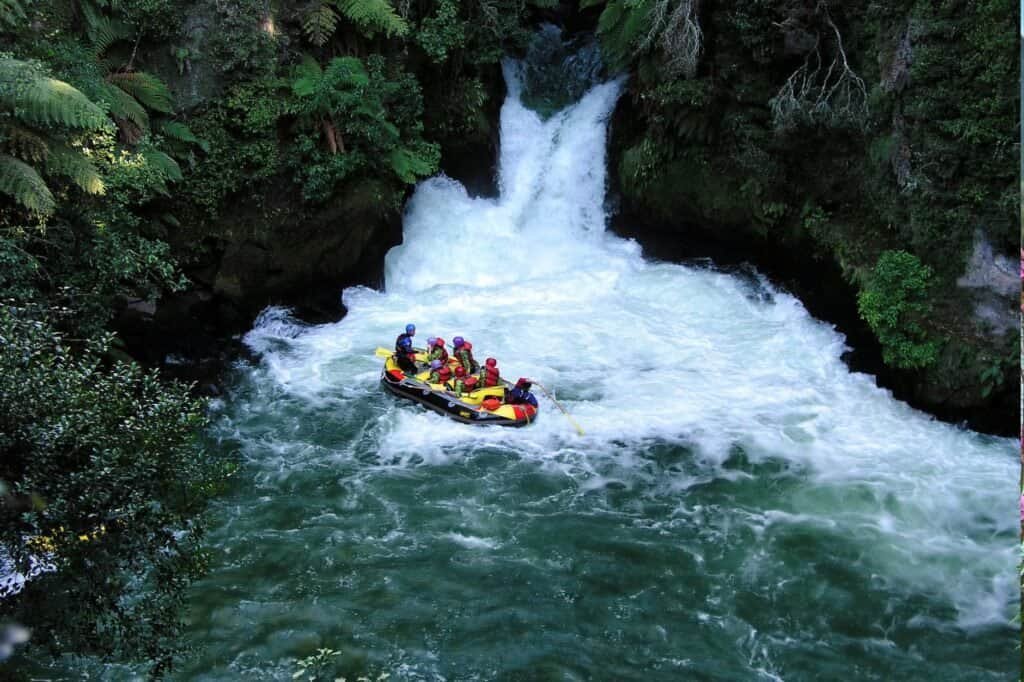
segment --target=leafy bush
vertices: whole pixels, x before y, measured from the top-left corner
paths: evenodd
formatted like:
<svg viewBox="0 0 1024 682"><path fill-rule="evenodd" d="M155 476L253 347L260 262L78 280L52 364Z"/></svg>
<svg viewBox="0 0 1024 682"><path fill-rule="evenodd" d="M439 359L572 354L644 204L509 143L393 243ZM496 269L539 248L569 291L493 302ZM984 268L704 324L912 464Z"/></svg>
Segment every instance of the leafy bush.
<svg viewBox="0 0 1024 682"><path fill-rule="evenodd" d="M858 298L858 306L861 315L875 333L882 345L884 361L892 366L908 369L919 369L931 365L937 357L938 345L936 341L928 338L921 325L921 320L930 315L933 308L927 302L933 274L931 268L922 264L916 256L905 251L885 251L879 258Z"/></svg>
<svg viewBox="0 0 1024 682"><path fill-rule="evenodd" d="M0 546L25 571L32 556L44 555L57 569L29 580L21 592L2 601L4 615L33 629L33 647L46 647L54 653L77 652L147 660L157 675L169 668L181 628L178 614L188 583L205 569L206 557L200 546L204 526L196 517L210 496L220 490L234 465L199 448L196 435L204 422L203 407L182 384L166 384L133 364L103 364L112 337L100 336L76 351L48 326L11 307L0 307L0 477L10 492L0 510Z"/></svg>

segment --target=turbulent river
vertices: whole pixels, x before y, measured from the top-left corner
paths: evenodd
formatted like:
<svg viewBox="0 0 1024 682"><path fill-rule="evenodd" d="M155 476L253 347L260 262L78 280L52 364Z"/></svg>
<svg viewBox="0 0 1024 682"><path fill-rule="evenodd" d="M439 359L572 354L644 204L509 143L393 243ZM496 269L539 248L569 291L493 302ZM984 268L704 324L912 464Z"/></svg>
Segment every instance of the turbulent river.
<svg viewBox="0 0 1024 682"><path fill-rule="evenodd" d="M598 82L575 104L544 120L521 103L519 65L506 64L509 95L501 111L500 197L475 198L445 176L422 182L406 207L403 243L387 255L385 291L351 287L342 294L349 314L337 324L306 326L279 309L265 310L245 339L261 360L238 368L229 395L217 409L211 436L218 446L240 451L245 465L233 493L214 508L213 569L192 591L188 639L198 647L178 671L178 679L290 679L297 661L323 646L342 652L335 660L348 675L389 673L392 680L493 680L1016 679L1016 625L1016 442L957 429L911 409L843 365L844 336L811 317L798 300L759 277L646 260L637 244L606 233L606 139L608 118L624 84ZM381 392L375 346L389 346L408 321L418 325L418 337L465 335L479 357L495 356L505 377L532 377L552 389L586 431L582 438L542 394L539 421L521 430L464 426Z"/></svg>

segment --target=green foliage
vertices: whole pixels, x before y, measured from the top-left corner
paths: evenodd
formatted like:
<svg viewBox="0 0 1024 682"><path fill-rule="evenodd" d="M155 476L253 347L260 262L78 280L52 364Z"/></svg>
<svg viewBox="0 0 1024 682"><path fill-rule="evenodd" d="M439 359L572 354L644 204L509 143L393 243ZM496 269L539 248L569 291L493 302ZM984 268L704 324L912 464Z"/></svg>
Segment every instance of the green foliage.
<svg viewBox="0 0 1024 682"><path fill-rule="evenodd" d="M196 516L229 474L233 465L200 449L195 438L204 423L202 404L190 397L186 386L166 384L132 364L104 364L111 338L102 335L77 352L48 326L14 308L0 307L0 477L9 487L10 503L0 505L0 543L23 568L34 553L46 552L57 569L30 580L22 592L4 601L5 614L33 629L32 647L46 647L55 653L78 652L146 660L156 675L166 671L180 642L181 623L178 616L188 583L204 571L207 559L201 547L203 525Z"/></svg>
<svg viewBox="0 0 1024 682"><path fill-rule="evenodd" d="M934 363L938 350L937 341L928 338L922 326L923 320L932 314L932 308L928 303L928 296L932 283L932 269L922 264L916 256L905 251L885 251L881 255L858 296L858 305L861 316L873 330L881 343L885 362L895 367L907 369L921 369Z"/></svg>
<svg viewBox="0 0 1024 682"><path fill-rule="evenodd" d="M305 199L315 202L326 201L339 184L369 170L388 171L402 183L409 183L436 170L439 159L438 145L422 140L422 99L415 79L400 71L389 71L383 58L373 54L365 62L354 57L334 57L323 70L312 57L307 56L293 72L292 91L296 97L294 113L299 116L307 132L300 134L296 146L298 157L294 162L302 180Z"/></svg>
<svg viewBox="0 0 1024 682"><path fill-rule="evenodd" d="M319 4L310 9L303 20L303 30L311 43L319 47L324 45L333 34L340 18L336 11L328 4Z"/></svg>
<svg viewBox="0 0 1024 682"><path fill-rule="evenodd" d="M386 0L333 0L336 6L343 16L358 26L369 38L378 33L383 33L386 37L403 36L408 33L408 26L403 18L397 14L391 4Z"/></svg>
<svg viewBox="0 0 1024 682"><path fill-rule="evenodd" d="M52 194L44 181L37 171L29 165L11 156L0 154L0 192L9 196L28 210L40 214L51 214L55 208L56 204Z"/></svg>
<svg viewBox="0 0 1024 682"><path fill-rule="evenodd" d="M466 34L466 22L459 17L459 4L453 0L439 0L436 4L436 10L433 15L424 19L415 34L415 39L432 61L438 64L444 63L452 51L457 49L464 43Z"/></svg>
<svg viewBox="0 0 1024 682"><path fill-rule="evenodd" d="M47 76L41 65L0 55L0 111L6 111L25 123L43 126L58 126L81 129L95 129L107 125L106 114L83 94L67 83Z"/></svg>

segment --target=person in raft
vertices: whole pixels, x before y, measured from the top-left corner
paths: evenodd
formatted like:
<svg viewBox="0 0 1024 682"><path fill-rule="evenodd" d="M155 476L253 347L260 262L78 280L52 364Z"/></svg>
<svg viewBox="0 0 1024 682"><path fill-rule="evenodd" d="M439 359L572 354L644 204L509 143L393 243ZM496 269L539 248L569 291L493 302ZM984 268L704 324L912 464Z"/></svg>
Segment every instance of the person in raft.
<svg viewBox="0 0 1024 682"><path fill-rule="evenodd" d="M450 387L450 388L459 398L464 393L471 392L477 388L477 377L468 374L462 366L455 367L455 378Z"/></svg>
<svg viewBox="0 0 1024 682"><path fill-rule="evenodd" d="M405 333L401 334L396 338L395 347L395 358L397 363L402 370L407 373L416 373L415 355L412 343L412 338L415 334L416 329L414 324L406 324Z"/></svg>
<svg viewBox="0 0 1024 682"><path fill-rule="evenodd" d="M464 340L462 336L458 336L453 339L454 355L464 370L470 374L476 374L479 370L479 366L473 357L472 352L472 344Z"/></svg>
<svg viewBox="0 0 1024 682"><path fill-rule="evenodd" d="M487 358L480 374L480 383L482 387L493 387L500 385L500 374L497 365L496 359L492 358Z"/></svg>
<svg viewBox="0 0 1024 682"><path fill-rule="evenodd" d="M428 380L430 384L446 384L450 380L452 376L450 367L439 359L435 359L430 362L431 370Z"/></svg>
<svg viewBox="0 0 1024 682"><path fill-rule="evenodd" d="M445 342L444 338L436 337L433 342L428 344L428 360L432 361L436 359L441 361L442 364L446 365L448 364L449 356L445 348Z"/></svg>
<svg viewBox="0 0 1024 682"><path fill-rule="evenodd" d="M529 404L536 408L539 406L536 398L530 391L532 384L527 378L520 378L509 392L507 402L512 405L523 404Z"/></svg>

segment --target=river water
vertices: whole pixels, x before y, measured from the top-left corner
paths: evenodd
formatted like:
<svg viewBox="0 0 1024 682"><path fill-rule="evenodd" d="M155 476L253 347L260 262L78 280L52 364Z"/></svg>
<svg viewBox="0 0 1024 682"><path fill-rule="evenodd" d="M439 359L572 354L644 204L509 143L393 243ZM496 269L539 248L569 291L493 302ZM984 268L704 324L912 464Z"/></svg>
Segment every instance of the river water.
<svg viewBox="0 0 1024 682"><path fill-rule="evenodd" d="M521 104L519 65L508 63L509 95L501 111L500 198L471 198L458 183L441 176L421 183L405 210L403 243L386 256L386 291L352 287L342 294L349 313L339 323L308 327L277 308L266 310L245 339L261 360L238 368L229 396L218 408L211 439L242 454L244 465L236 489L214 508L213 569L192 591L188 638L198 648L179 671L178 679L289 679L300 659L323 647L342 652L331 660L347 675L389 673L392 680L746 680L769 679L986 680L1018 677L1016 568L1017 443L956 428L907 407L843 364L844 337L809 315L799 301L759 277L645 260L638 245L607 233L605 148L608 117L623 87L621 80L594 84L577 103L544 120ZM505 377L529 376L551 388L586 432L581 437L543 395L539 421L523 430L460 425L381 391L375 346L389 346L408 321L427 334L472 339L478 357L496 356Z"/></svg>

